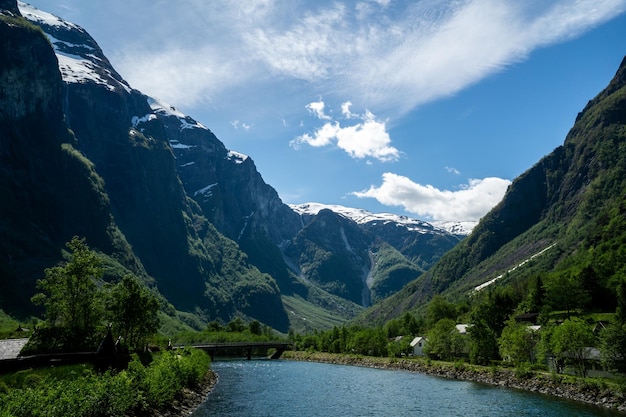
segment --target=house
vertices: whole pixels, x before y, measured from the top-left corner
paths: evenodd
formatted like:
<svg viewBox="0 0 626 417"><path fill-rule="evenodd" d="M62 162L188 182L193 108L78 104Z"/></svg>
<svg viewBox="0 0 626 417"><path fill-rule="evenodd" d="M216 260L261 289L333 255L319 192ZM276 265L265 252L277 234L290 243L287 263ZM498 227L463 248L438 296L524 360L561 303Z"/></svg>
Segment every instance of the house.
<svg viewBox="0 0 626 417"><path fill-rule="evenodd" d="M455 329L462 335L466 335L467 333L467 328L472 325L470 324L456 324Z"/></svg>
<svg viewBox="0 0 626 417"><path fill-rule="evenodd" d="M514 317L515 321L519 323L525 323L536 324L538 320L539 314L540 313L534 312L531 312L522 314L519 315Z"/></svg>
<svg viewBox="0 0 626 417"><path fill-rule="evenodd" d="M410 343L410 345L413 350L412 352L413 356L423 356L425 355L423 351L424 346L426 341L426 338L421 336L416 336Z"/></svg>

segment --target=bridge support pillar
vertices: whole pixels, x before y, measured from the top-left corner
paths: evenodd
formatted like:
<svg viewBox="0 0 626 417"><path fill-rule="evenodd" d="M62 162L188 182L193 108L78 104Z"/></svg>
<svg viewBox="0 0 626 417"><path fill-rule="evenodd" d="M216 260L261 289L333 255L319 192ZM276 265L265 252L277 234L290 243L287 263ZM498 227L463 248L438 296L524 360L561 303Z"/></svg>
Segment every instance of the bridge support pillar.
<svg viewBox="0 0 626 417"><path fill-rule="evenodd" d="M270 356L270 359L279 359L283 353L284 353L285 349L279 348L277 348L275 352Z"/></svg>

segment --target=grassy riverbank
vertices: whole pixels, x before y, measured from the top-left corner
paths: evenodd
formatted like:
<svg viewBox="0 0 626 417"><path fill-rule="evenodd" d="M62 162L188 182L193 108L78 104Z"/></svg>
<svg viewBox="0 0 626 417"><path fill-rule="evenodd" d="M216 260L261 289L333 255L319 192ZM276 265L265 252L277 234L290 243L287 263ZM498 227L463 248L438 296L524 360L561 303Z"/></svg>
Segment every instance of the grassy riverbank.
<svg viewBox="0 0 626 417"><path fill-rule="evenodd" d="M372 357L357 355L336 354L296 351L289 351L282 354L285 359L357 366L385 369L403 370L452 379L464 380L524 390L558 397L619 411L626 414L626 385L599 379L574 377L569 375L565 375L508 369L507 368L478 366L460 362L455 363L434 361L422 358L405 358L401 359L384 357Z"/></svg>
<svg viewBox="0 0 626 417"><path fill-rule="evenodd" d="M198 396L207 390L215 380L215 376L210 370L210 359L206 353L194 349L177 352L162 352L144 360L145 365L137 356L131 361L127 370L97 374L90 366L81 365L35 370L28 370L0 376L0 417L36 417L40 416L79 417L101 417L130 415L137 416L159 416L182 415L182 411L195 407L199 403Z"/></svg>

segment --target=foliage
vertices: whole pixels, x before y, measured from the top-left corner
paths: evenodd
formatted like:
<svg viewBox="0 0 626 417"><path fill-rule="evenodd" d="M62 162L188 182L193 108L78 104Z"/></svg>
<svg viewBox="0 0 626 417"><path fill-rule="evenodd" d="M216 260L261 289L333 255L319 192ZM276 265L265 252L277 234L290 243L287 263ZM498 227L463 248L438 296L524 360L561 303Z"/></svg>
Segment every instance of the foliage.
<svg viewBox="0 0 626 417"><path fill-rule="evenodd" d="M507 324L503 330L500 338L498 342L500 355L506 360L512 362L518 367L525 363L533 364L536 360L536 350L539 339L539 335L524 323L517 323L513 318Z"/></svg>
<svg viewBox="0 0 626 417"><path fill-rule="evenodd" d="M590 300L589 293L584 289L581 281L577 275L571 270L566 270L552 274L546 282L545 286L547 302L553 310L566 310L568 317L573 310L582 309L587 305Z"/></svg>
<svg viewBox="0 0 626 417"><path fill-rule="evenodd" d="M31 352L88 350L94 350L102 336L102 327L105 317L112 322L114 330L123 338L126 345L132 349L138 349L144 346L147 337L155 333L159 326L159 302L157 296L143 286L134 275L128 274L116 285L111 288L103 284L101 280L103 273L102 264L98 255L87 246L84 238L74 237L67 245L71 252L67 263L62 266L56 266L45 270L46 277L38 281L38 285L42 292L35 295L32 301L45 307L45 326L37 329L26 350Z"/></svg>
<svg viewBox="0 0 626 417"><path fill-rule="evenodd" d="M301 350L316 351L334 353L343 353L358 354L370 356L385 356L396 353L396 347L390 346L390 342L386 336L385 331L382 327L366 327L354 325L349 327L343 326L340 328L336 326L333 329L321 332L316 330L311 334L302 335L298 334L291 334L290 337L295 350Z"/></svg>
<svg viewBox="0 0 626 417"><path fill-rule="evenodd" d="M595 346L595 337L589 325L577 318L573 318L564 321L562 324L553 328L550 338L550 347L556 358L559 363L569 364L573 364L578 374L582 376L586 376L587 370L586 360L589 356L589 348Z"/></svg>
<svg viewBox="0 0 626 417"><path fill-rule="evenodd" d="M407 311L402 317L388 321L384 327L387 337L392 338L399 336L412 336L420 334L424 327L423 320L418 319Z"/></svg>
<svg viewBox="0 0 626 417"><path fill-rule="evenodd" d="M601 339L601 348L603 364L609 369L616 370L622 373L626 373L626 323L615 322L608 325L606 329L602 332Z"/></svg>
<svg viewBox="0 0 626 417"><path fill-rule="evenodd" d="M472 324L467 330L470 363L476 364L487 365L493 360L497 358L497 340L494 332L485 320L479 318L475 318L472 320Z"/></svg>
<svg viewBox="0 0 626 417"><path fill-rule="evenodd" d="M107 299L107 315L113 324L113 327L117 334L121 335L126 345L132 350L136 350L144 346L147 337L155 333L159 327L158 313L159 309L159 302L156 296L149 290L141 285L135 276L128 274L111 290Z"/></svg>
<svg viewBox="0 0 626 417"><path fill-rule="evenodd" d="M69 349L84 346L84 341L93 339L96 328L103 321L103 302L98 285L98 281L102 276L103 272L100 261L96 254L88 248L84 238L75 237L66 245L70 251L69 260L65 265L52 267L45 270L45 278L38 281L38 288L43 291L33 296L33 302L44 306L46 313L46 323L49 328L57 328L69 338L65 341Z"/></svg>
<svg viewBox="0 0 626 417"><path fill-rule="evenodd" d="M490 289L479 299L475 299L473 307L469 315L469 321L472 326L468 328L469 346L470 359L472 363L487 365L491 360L499 359L498 343L497 341L501 334L506 322L512 313L518 300L511 290L496 288Z"/></svg>
<svg viewBox="0 0 626 417"><path fill-rule="evenodd" d="M441 295L435 295L429 303L427 308L426 317L426 322L429 327L434 325L438 322L443 319L447 319L456 320L458 313L457 308L455 304L447 300Z"/></svg>
<svg viewBox="0 0 626 417"><path fill-rule="evenodd" d="M145 366L136 358L131 362L128 370L117 373L108 372L100 376L87 369L80 373L80 369L73 366L65 377L57 372L48 374L31 373L35 378L23 378L21 383L15 383L4 392L0 392L0 416L25 417L34 417L56 415L67 417L98 417L132 415L141 415L151 409L158 408L163 409L174 400L184 387L192 387L198 385L208 372L210 360L204 352L197 350L187 350L180 352L165 352L156 356L151 365Z"/></svg>
<svg viewBox="0 0 626 417"><path fill-rule="evenodd" d="M465 351L466 347L466 338L456 330L454 321L450 319L445 318L438 321L427 334L427 342L423 351L430 356L437 359L448 360L456 359L461 357Z"/></svg>
<svg viewBox="0 0 626 417"><path fill-rule="evenodd" d="M272 329L256 320L252 321L246 325L240 318L236 318L223 327L219 322L215 321L210 322L205 330L200 332L194 331L181 332L173 337L172 341L176 344L185 345L203 343L249 342L265 342L279 340L280 338L274 334Z"/></svg>

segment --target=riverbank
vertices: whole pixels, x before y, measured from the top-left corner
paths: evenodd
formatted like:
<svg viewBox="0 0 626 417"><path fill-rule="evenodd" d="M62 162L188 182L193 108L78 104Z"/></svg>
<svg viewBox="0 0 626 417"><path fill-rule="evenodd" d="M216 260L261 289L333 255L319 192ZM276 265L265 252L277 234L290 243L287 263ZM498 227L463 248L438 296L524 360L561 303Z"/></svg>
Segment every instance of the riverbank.
<svg viewBox="0 0 626 417"><path fill-rule="evenodd" d="M575 379L570 376L542 373L526 373L518 376L514 370L501 368L476 366L464 363L456 364L450 363L429 361L418 358L401 359L352 355L288 351L283 354L284 359L387 369L403 370L451 379L463 380L528 391L580 402L596 406L619 411L626 414L626 393L618 388L613 388L602 382L588 379Z"/></svg>
<svg viewBox="0 0 626 417"><path fill-rule="evenodd" d="M152 415L152 417L185 417L189 416L202 404L218 382L218 375L210 369L203 382L192 388L184 388L180 395L181 398L174 401L168 409L164 410L155 410Z"/></svg>

